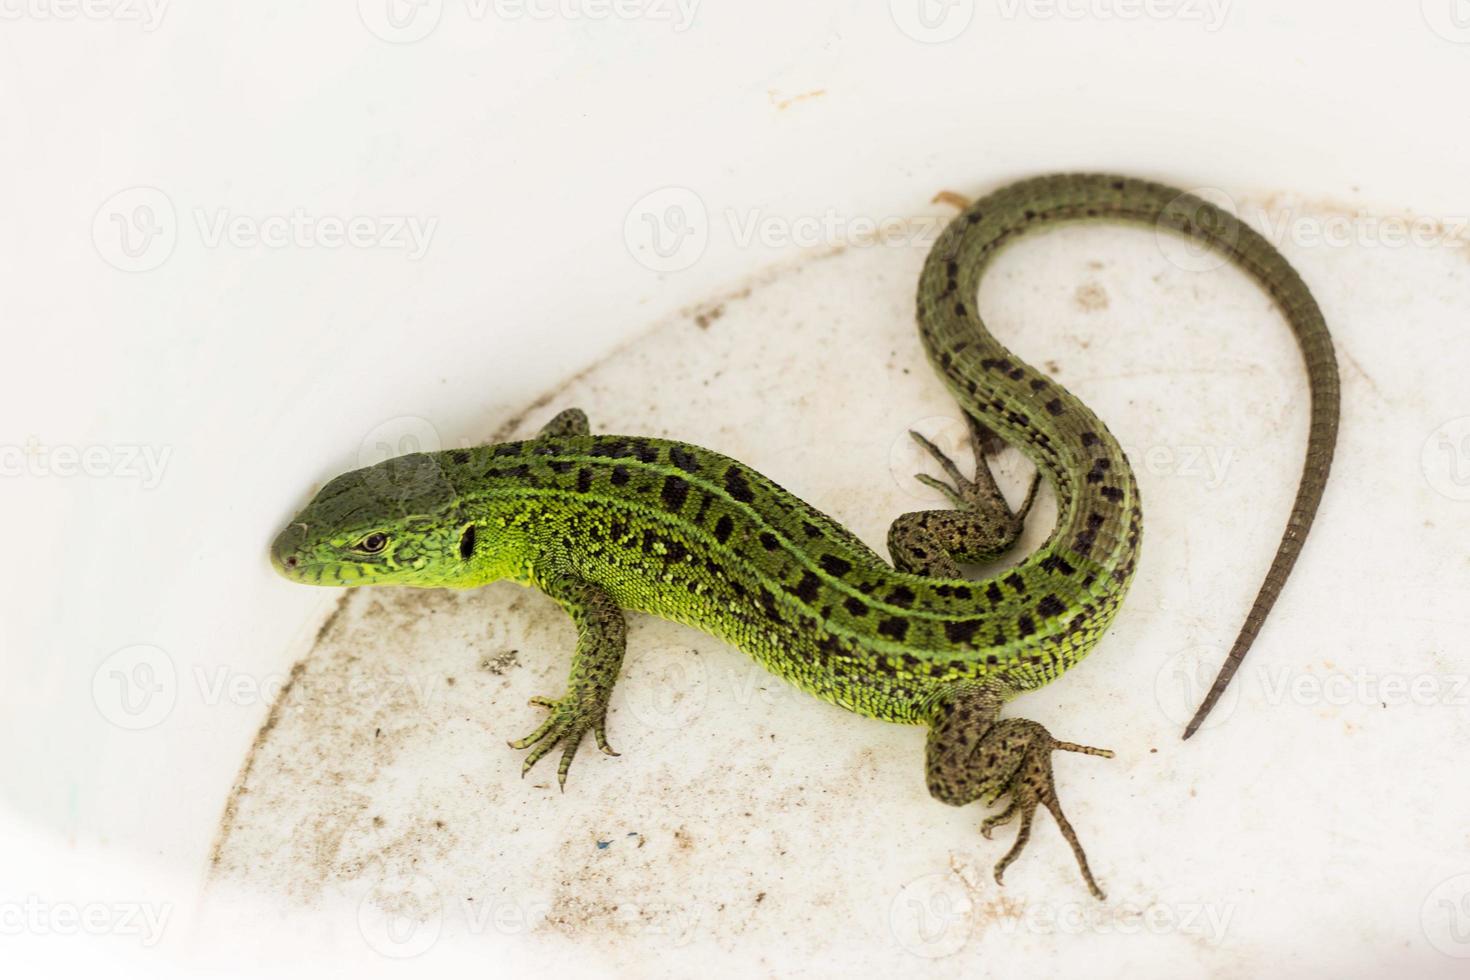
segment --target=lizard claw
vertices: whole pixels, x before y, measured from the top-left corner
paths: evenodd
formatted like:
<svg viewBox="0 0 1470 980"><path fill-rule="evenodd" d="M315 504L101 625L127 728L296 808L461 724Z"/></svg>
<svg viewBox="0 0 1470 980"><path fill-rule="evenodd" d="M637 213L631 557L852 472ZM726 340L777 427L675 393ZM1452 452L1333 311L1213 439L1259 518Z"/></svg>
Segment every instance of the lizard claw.
<svg viewBox="0 0 1470 980"><path fill-rule="evenodd" d="M1024 849L1030 837L1034 815L1040 806L1050 811L1071 848L1088 889L1098 900L1105 900L1105 894L1096 881L1074 830L1062 810L1055 791L1050 756L1052 751L1068 751L1109 758L1113 757L1112 751L1055 740L1038 725L1028 722L1027 743L1023 749L1022 763L998 795L1008 794L1011 801L1004 811L986 818L980 828L982 836L989 840L991 830L1010 822L1019 814L1020 826L1012 846L994 867L994 878L1000 885L1005 871Z"/></svg>
<svg viewBox="0 0 1470 980"><path fill-rule="evenodd" d="M538 728L523 738L507 743L513 749L531 749L522 766L522 778L556 746L561 745L563 749L557 772L559 788L564 792L567 775L573 758L585 734L591 730L600 750L611 756L619 755L609 746L605 731L605 701L592 702L569 693L560 699L539 696L529 699L531 705L549 709L550 713Z"/></svg>

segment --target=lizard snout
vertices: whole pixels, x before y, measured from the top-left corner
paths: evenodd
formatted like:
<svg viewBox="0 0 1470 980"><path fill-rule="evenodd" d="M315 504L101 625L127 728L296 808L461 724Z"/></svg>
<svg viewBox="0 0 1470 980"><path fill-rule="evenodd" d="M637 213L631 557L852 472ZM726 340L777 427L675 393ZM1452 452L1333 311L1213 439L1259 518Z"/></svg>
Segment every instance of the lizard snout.
<svg viewBox="0 0 1470 980"><path fill-rule="evenodd" d="M272 563L278 572L289 578L297 577L295 573L302 563L300 548L305 539L306 526L299 522L288 525L276 538L271 547Z"/></svg>

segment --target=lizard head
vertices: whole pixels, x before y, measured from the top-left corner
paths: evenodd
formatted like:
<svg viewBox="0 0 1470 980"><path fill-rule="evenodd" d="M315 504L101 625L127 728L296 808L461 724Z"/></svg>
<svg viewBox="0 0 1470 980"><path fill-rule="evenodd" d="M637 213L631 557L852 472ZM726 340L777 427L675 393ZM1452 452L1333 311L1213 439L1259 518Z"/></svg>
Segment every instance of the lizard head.
<svg viewBox="0 0 1470 980"><path fill-rule="evenodd" d="M475 526L461 523L457 515L459 499L435 455L419 453L391 459L377 465L345 473L328 482L276 537L271 549L272 564L280 574L294 581L327 586L348 586L382 584L441 586L457 584L469 575L475 551Z"/></svg>

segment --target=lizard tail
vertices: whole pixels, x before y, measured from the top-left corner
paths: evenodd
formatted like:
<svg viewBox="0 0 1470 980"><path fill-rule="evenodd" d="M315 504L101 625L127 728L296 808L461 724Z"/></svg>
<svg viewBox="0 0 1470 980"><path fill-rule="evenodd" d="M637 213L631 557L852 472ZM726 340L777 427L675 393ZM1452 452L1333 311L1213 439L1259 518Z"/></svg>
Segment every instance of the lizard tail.
<svg viewBox="0 0 1470 980"><path fill-rule="evenodd" d="M1081 522L1109 513L1108 502L1094 499L1102 484L1095 480L1099 457L1116 451L1120 470L1127 462L1104 427L1080 403L1068 397L1047 406L1059 417L1050 419L1045 411L1026 414L1027 370L991 337L965 301L976 293L981 271L1001 243L1030 228L1059 221L1100 218L1147 224L1198 240L1246 270L1281 308L1306 363L1311 397L1310 431L1303 474L1283 537L1248 615L1220 671L1183 735L1187 739L1198 729L1230 683L1285 584L1312 523L1325 486L1335 448L1340 402L1340 383L1331 339L1320 309L1303 281L1272 244L1229 212L1195 195L1149 181L1102 174L1064 174L1019 181L975 202L945 231L926 264L920 292L920 332L936 365L960 403L1028 453L1058 488L1060 526L1088 545L1114 535L1113 517L1095 535ZM1127 577L1137 534L1115 541L1116 576ZM1136 521L1138 505L1130 477L1112 492ZM993 370L998 367L1018 381L1009 387ZM1045 379L1035 378L1028 387L1045 391ZM984 352L991 358L971 363Z"/></svg>
<svg viewBox="0 0 1470 980"><path fill-rule="evenodd" d="M1198 730L1235 675L1282 590L1302 548L1322 497L1335 451L1340 411L1340 381L1331 338L1319 307L1304 282L1270 242L1229 213L1197 197L1153 184L1159 195L1170 197L1157 218L1159 225L1200 240L1224 252L1246 269L1277 303L1297 341L1306 366L1311 400L1309 435L1302 475L1285 530L1264 580L1224 663L1184 732L1186 740Z"/></svg>

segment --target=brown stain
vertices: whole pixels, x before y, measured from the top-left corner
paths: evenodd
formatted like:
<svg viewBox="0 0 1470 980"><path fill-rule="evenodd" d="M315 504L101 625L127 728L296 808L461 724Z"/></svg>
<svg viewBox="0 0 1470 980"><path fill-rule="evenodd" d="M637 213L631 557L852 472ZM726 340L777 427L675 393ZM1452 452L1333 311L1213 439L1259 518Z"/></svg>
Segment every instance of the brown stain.
<svg viewBox="0 0 1470 980"><path fill-rule="evenodd" d="M1376 397L1386 401L1382 392L1372 376L1352 354L1350 350L1341 341L1334 338L1334 347L1344 363L1367 384Z"/></svg>
<svg viewBox="0 0 1470 980"><path fill-rule="evenodd" d="M276 728L288 703L291 691L305 673L306 660L302 659L292 666L288 679L256 735L241 767L225 804L210 851L210 868L217 870L238 813L240 799L245 793L258 754L264 746L270 733ZM318 632L313 647L320 643L337 621L354 590L349 590L339 600L334 609Z"/></svg>
<svg viewBox="0 0 1470 980"><path fill-rule="evenodd" d="M728 305L747 298L751 295L752 289L747 286L719 296L711 300L686 307L679 311L679 315L690 319L701 329L706 330L725 314Z"/></svg>
<svg viewBox="0 0 1470 980"><path fill-rule="evenodd" d="M779 111L783 111L798 103L824 97L827 93L827 89L815 89L792 96L783 98L779 97L776 90L772 89L767 92L770 103Z"/></svg>
<svg viewBox="0 0 1470 980"><path fill-rule="evenodd" d="M710 307L695 311L692 316L698 328L707 330L713 322L719 319L724 313L724 304L717 304Z"/></svg>
<svg viewBox="0 0 1470 980"><path fill-rule="evenodd" d="M1087 312L1093 312L1106 309L1110 306L1109 296L1101 284L1094 281L1089 281L1078 286L1074 295L1074 303L1081 309Z"/></svg>

